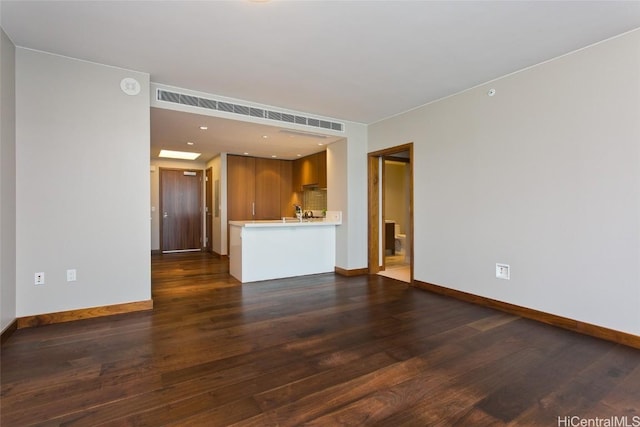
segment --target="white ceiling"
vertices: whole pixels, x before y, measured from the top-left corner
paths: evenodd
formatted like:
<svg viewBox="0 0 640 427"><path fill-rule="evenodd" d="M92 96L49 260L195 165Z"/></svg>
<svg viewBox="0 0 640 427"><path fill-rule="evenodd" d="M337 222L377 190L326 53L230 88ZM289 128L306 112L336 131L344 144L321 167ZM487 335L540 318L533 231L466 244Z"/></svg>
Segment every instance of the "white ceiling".
<svg viewBox="0 0 640 427"><path fill-rule="evenodd" d="M225 119L158 108L151 108L151 157L156 159L160 149L198 152L202 154L200 160L209 160L217 154L223 152L242 155L246 153L251 156L268 158L273 157L290 160L324 150L326 145L343 138L313 132L301 131L289 131L278 127ZM201 130L199 126L206 126L207 130ZM192 146L186 143L193 142Z"/></svg>
<svg viewBox="0 0 640 427"><path fill-rule="evenodd" d="M640 1L475 1L268 1L19 1L1 0L1 24L15 45L150 73L153 82L349 121L368 124L633 29L640 27ZM189 116L183 114L172 119L176 126ZM216 137L205 142L216 152ZM152 126L166 126L165 122L153 120ZM152 138L163 133L152 129ZM231 133L221 139L234 139ZM249 143L249 152L257 147Z"/></svg>

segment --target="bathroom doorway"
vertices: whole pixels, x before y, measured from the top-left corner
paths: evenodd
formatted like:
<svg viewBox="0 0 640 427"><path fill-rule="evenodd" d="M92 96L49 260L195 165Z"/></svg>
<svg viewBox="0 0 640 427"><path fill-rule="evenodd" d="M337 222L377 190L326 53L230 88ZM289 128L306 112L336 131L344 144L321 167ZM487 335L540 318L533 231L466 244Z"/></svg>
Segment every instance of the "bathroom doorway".
<svg viewBox="0 0 640 427"><path fill-rule="evenodd" d="M412 158L413 144L408 144L368 154L369 155L369 273L378 274L405 282L411 283L413 279L413 178Z"/></svg>

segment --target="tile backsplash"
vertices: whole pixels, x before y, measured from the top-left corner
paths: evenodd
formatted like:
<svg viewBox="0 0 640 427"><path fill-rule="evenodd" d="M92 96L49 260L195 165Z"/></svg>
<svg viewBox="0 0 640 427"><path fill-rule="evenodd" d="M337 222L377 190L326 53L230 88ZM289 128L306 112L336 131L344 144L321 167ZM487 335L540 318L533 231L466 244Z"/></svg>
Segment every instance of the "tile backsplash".
<svg viewBox="0 0 640 427"><path fill-rule="evenodd" d="M319 189L305 189L303 193L303 206L302 204L304 210L316 210L321 211L327 209L327 191Z"/></svg>

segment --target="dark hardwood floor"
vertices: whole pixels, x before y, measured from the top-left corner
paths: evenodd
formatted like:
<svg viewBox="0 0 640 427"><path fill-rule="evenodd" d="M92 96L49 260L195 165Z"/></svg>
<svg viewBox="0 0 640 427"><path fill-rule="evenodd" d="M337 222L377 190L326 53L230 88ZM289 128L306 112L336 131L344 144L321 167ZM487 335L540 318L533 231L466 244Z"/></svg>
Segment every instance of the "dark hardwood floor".
<svg viewBox="0 0 640 427"><path fill-rule="evenodd" d="M640 418L640 351L411 288L404 283L377 276L344 277L328 274L240 285L229 277L227 264L208 254L177 254L152 257L154 311L17 330L1 349L1 426L95 426L102 425L259 426L292 425L469 426L497 425L560 426L558 417L605 418L626 416L628 424Z"/></svg>

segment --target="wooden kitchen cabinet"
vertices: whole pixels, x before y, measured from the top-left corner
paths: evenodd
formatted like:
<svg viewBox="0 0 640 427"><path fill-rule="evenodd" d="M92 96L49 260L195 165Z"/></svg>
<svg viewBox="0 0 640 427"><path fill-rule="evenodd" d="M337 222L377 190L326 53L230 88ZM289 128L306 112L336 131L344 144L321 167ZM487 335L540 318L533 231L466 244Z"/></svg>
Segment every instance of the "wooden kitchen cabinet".
<svg viewBox="0 0 640 427"><path fill-rule="evenodd" d="M301 178L302 186L311 185L316 185L318 176L317 172L318 166L317 161L317 157L314 153L314 155L307 156L301 159Z"/></svg>
<svg viewBox="0 0 640 427"><path fill-rule="evenodd" d="M255 158L251 157L229 155L227 158L227 214L228 220L247 220L254 219L253 208L255 201Z"/></svg>
<svg viewBox="0 0 640 427"><path fill-rule="evenodd" d="M317 173L318 187L322 189L327 189L327 154L326 150L316 154L317 158Z"/></svg>
<svg viewBox="0 0 640 427"><path fill-rule="evenodd" d="M292 191L297 192L302 191L302 158L292 161Z"/></svg>
<svg viewBox="0 0 640 427"><path fill-rule="evenodd" d="M290 209L284 209L291 198L291 161L259 158L245 156L227 155L227 198L228 220L260 220L279 219L283 216L291 216ZM282 190L286 187L286 191Z"/></svg>
<svg viewBox="0 0 640 427"><path fill-rule="evenodd" d="M280 165L281 161L261 158L255 158L255 219L259 219L263 220L270 219L277 219L281 218L280 209Z"/></svg>
<svg viewBox="0 0 640 427"><path fill-rule="evenodd" d="M297 197L296 193L292 192L292 175L293 161L284 161L280 161L280 217L291 217L295 216L294 204L301 204Z"/></svg>
<svg viewBox="0 0 640 427"><path fill-rule="evenodd" d="M304 186L317 186L321 188L326 188L326 178L327 174L326 167L326 151L322 151L322 152L310 155L293 161L293 176L292 180L293 186L293 191L302 191Z"/></svg>

